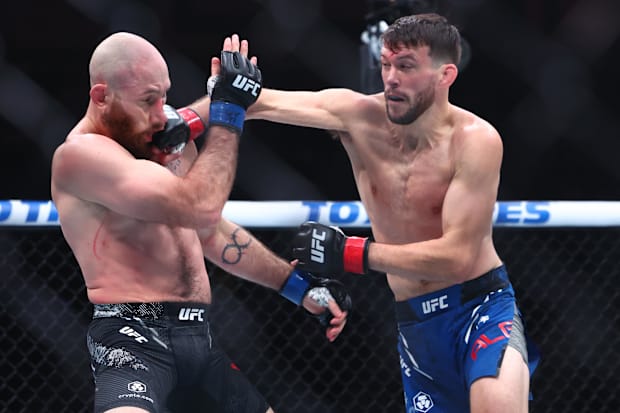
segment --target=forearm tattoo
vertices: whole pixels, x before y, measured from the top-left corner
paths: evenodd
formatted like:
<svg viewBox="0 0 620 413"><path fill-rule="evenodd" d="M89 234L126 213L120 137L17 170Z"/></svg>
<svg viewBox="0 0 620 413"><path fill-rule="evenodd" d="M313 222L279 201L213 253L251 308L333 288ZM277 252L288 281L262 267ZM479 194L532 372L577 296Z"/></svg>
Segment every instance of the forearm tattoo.
<svg viewBox="0 0 620 413"><path fill-rule="evenodd" d="M241 243L238 239L239 233L241 230L241 228L237 228L231 233L230 237L233 242L226 244L222 252L222 262L226 264L233 265L239 263L244 253L244 250L248 248L252 241L252 240L248 235L248 239L246 243Z"/></svg>

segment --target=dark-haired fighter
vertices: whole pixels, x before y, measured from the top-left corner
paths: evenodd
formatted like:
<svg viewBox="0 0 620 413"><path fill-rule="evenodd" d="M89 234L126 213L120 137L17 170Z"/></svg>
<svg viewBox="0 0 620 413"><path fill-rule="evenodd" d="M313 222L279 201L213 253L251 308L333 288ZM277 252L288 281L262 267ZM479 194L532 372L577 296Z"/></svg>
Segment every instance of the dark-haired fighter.
<svg viewBox="0 0 620 413"><path fill-rule="evenodd" d="M349 156L359 194L370 219L374 240L346 237L336 229L313 223L303 224L294 243L293 255L301 261L297 267L323 274L346 271L363 274L371 271L385 273L396 301L396 315L399 331L398 341L407 412L524 412L528 410L529 379L538 356L527 345L521 318L505 267L496 250L492 238L492 218L499 182L503 148L496 128L480 117L449 102L449 89L457 77L461 48L460 33L443 17L433 13L400 17L383 33L381 57L383 93L368 95L345 89L331 89L314 92L265 90L248 112L248 117L335 131ZM325 248L324 261L313 261L312 248Z"/></svg>

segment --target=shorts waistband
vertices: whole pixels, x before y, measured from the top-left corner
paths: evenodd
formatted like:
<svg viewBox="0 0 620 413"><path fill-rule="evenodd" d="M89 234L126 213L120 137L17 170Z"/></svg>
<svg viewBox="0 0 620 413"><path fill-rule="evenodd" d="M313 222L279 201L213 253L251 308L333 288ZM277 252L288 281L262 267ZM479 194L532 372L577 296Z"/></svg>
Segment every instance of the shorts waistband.
<svg viewBox="0 0 620 413"><path fill-rule="evenodd" d="M508 287L510 283L505 265L501 265L477 278L449 287L403 301L397 301L395 304L396 316L397 322L420 321L428 318L433 317L467 302L477 297L483 296L491 292Z"/></svg>
<svg viewBox="0 0 620 413"><path fill-rule="evenodd" d="M147 320L172 320L202 322L208 320L209 305L205 303L189 302L152 302L148 303L129 303L107 304L94 304L93 318L106 318L110 317L131 318L137 318Z"/></svg>

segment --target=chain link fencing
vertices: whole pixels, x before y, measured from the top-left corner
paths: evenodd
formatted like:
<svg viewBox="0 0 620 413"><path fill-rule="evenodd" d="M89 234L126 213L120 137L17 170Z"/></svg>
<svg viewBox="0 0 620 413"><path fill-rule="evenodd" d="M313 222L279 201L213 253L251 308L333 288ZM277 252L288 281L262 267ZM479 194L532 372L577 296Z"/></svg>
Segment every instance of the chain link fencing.
<svg viewBox="0 0 620 413"><path fill-rule="evenodd" d="M339 277L349 288L354 304L347 326L335 343L328 343L317 320L270 290L229 275L209 264L213 290L212 323L215 338L279 413L336 413L363 412L404 413L392 299L384 276L364 277L349 275ZM620 401L616 375L620 365L616 353L620 345L620 228L559 228L535 229L495 228L496 246L507 265L529 332L540 348L543 359L533 379L531 412L544 413L573 411L607 413L620 412ZM92 412L93 389L85 337L92 310L76 263L58 228L0 228L0 412ZM260 230L252 233L285 258L293 232Z"/></svg>

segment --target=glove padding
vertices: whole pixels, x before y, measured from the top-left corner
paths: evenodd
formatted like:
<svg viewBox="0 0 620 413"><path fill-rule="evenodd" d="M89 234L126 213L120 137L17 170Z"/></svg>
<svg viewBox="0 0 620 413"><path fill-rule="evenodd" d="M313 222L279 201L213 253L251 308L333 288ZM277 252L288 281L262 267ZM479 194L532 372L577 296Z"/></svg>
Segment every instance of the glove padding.
<svg viewBox="0 0 620 413"><path fill-rule="evenodd" d="M248 58L237 52L221 51L221 65L220 74L216 77L211 77L207 83L207 92L211 98L210 115L209 124L229 127L239 134L242 132L245 112L258 98L262 89L262 77L260 69L252 63Z"/></svg>
<svg viewBox="0 0 620 413"><path fill-rule="evenodd" d="M368 249L370 242L368 238L356 237L347 237L339 228L325 225L315 222L305 222L300 227L292 242L292 252L293 258L299 260L297 267L303 270L320 274L339 274L346 272L361 274L368 274Z"/></svg>
<svg viewBox="0 0 620 413"><path fill-rule="evenodd" d="M189 108L182 108L177 111L171 105L163 105L163 109L167 119L164 129L153 134L152 143L158 148L164 152L169 153L180 153L188 142L195 139L203 133L205 129L204 124L198 114L193 110Z"/></svg>
<svg viewBox="0 0 620 413"><path fill-rule="evenodd" d="M352 307L352 301L344 285L339 281L327 278L318 277L306 272L294 270L279 291L280 294L298 306L302 304L304 297L307 295L315 301L320 306L325 307L326 311L317 315L312 313L323 325L328 326L333 316L329 310L328 305L329 298L333 298L342 311L349 311Z"/></svg>

